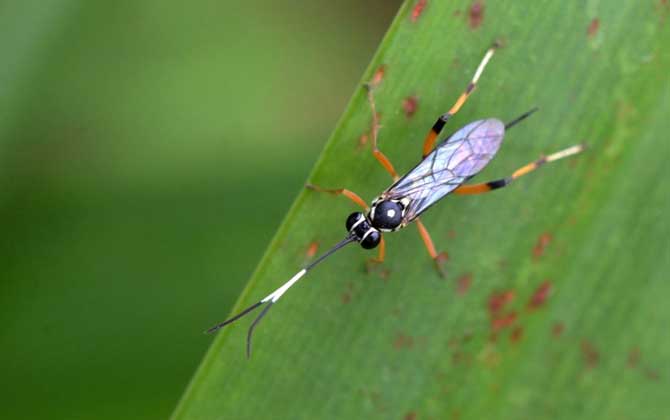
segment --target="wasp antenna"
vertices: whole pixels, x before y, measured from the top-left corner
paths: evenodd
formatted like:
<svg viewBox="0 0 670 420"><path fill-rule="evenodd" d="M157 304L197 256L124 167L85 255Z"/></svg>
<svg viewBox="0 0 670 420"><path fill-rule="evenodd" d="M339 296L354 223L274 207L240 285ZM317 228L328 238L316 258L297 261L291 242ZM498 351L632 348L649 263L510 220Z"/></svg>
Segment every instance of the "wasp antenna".
<svg viewBox="0 0 670 420"><path fill-rule="evenodd" d="M267 305L259 314L252 323L248 331L247 338L247 357L249 357L251 352L251 340L253 332L256 326L265 315L273 304L279 300L282 295L310 270L341 248L348 244L356 241L356 237L350 234L345 239L338 243L329 250L295 274L294 276L277 289L260 301L252 305L233 317L218 324L207 330L206 333L212 333L237 320L264 304L267 303Z"/></svg>
<svg viewBox="0 0 670 420"><path fill-rule="evenodd" d="M260 313L252 323L248 331L247 336L247 344L246 353L248 359L251 355L251 347L252 335L254 330L256 326L269 310L273 304L271 301Z"/></svg>
<svg viewBox="0 0 670 420"><path fill-rule="evenodd" d="M505 123L505 128L506 130L510 128L518 123L522 121L531 115L535 112L539 110L539 108L537 107L532 108L532 109L518 117L506 124Z"/></svg>
<svg viewBox="0 0 670 420"><path fill-rule="evenodd" d="M260 301L247 308L240 313L212 327L205 331L205 333L212 333L229 324L241 318L261 305L264 301Z"/></svg>

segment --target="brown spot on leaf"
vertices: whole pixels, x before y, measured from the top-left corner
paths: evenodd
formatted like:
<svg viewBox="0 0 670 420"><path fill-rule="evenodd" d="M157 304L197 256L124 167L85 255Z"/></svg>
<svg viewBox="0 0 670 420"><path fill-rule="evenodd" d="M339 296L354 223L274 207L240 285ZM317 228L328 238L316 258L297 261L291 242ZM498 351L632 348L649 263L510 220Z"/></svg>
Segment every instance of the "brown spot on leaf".
<svg viewBox="0 0 670 420"><path fill-rule="evenodd" d="M403 334L405 333L399 332L394 340L393 345L396 350L407 349L411 349L414 345L414 339L410 336Z"/></svg>
<svg viewBox="0 0 670 420"><path fill-rule="evenodd" d="M533 249L533 256L536 260L543 256L545 252L546 248L551 242L553 238L551 234L547 232L540 234L537 240L536 244Z"/></svg>
<svg viewBox="0 0 670 420"><path fill-rule="evenodd" d="M470 273L466 273L458 278L456 282L457 284L457 294L462 295L463 295L468 292L472 282L472 274Z"/></svg>
<svg viewBox="0 0 670 420"><path fill-rule="evenodd" d="M427 4L427 0L419 0L414 7L411 14L410 19L412 22L416 22L419 18L423 12Z"/></svg>
<svg viewBox="0 0 670 420"><path fill-rule="evenodd" d="M563 333L565 328L564 323L560 322L555 322L552 327L552 334L555 338L559 338L562 334Z"/></svg>
<svg viewBox="0 0 670 420"><path fill-rule="evenodd" d="M464 365L468 366L472 365L472 355L463 351L459 350L455 350L452 354L452 363L455 365Z"/></svg>
<svg viewBox="0 0 670 420"><path fill-rule="evenodd" d="M647 368L645 371L645 375L648 379L653 381L657 381L660 379L660 375L658 371L654 369Z"/></svg>
<svg viewBox="0 0 670 420"><path fill-rule="evenodd" d="M660 17L660 23L661 25L665 24L665 22L670 12L670 0L659 0L658 4L657 2L656 10Z"/></svg>
<svg viewBox="0 0 670 420"><path fill-rule="evenodd" d="M510 341L513 343L518 343L523 337L523 327L520 326L516 326L512 331L510 335Z"/></svg>
<svg viewBox="0 0 670 420"><path fill-rule="evenodd" d="M528 303L527 307L530 309L536 309L542 306L550 295L552 291L552 286L551 281L547 280L539 285L531 297Z"/></svg>
<svg viewBox="0 0 670 420"><path fill-rule="evenodd" d="M412 117L415 113L418 107L418 100L417 96L413 95L407 97L403 100L402 107L405 114L408 118Z"/></svg>
<svg viewBox="0 0 670 420"><path fill-rule="evenodd" d="M390 269L386 268L380 263L371 259L366 262L366 271L368 275L375 273L386 283L387 283L391 273Z"/></svg>
<svg viewBox="0 0 670 420"><path fill-rule="evenodd" d="M381 394L377 391L371 391L369 397L375 409L382 412L386 410L386 407L382 399Z"/></svg>
<svg viewBox="0 0 670 420"><path fill-rule="evenodd" d="M409 412L404 416L404 420L416 420L417 418L417 414L414 412Z"/></svg>
<svg viewBox="0 0 670 420"><path fill-rule="evenodd" d="M474 30L480 27L483 21L484 17L484 10L485 8L483 0L477 0L470 6L468 15L470 28Z"/></svg>
<svg viewBox="0 0 670 420"><path fill-rule="evenodd" d="M358 146L358 148L359 150L363 148L367 144L369 139L369 136L366 132L359 137Z"/></svg>
<svg viewBox="0 0 670 420"><path fill-rule="evenodd" d="M595 368L598 364L600 355L598 351L592 343L585 339L581 343L581 349L583 360L587 368L591 369Z"/></svg>
<svg viewBox="0 0 670 420"><path fill-rule="evenodd" d="M638 347L634 347L629 351L627 361L627 366L634 369L638 366L640 359L640 350Z"/></svg>
<svg viewBox="0 0 670 420"><path fill-rule="evenodd" d="M587 29L587 36L592 39L593 38L597 35L599 28L600 22L598 18L593 18L595 19L592 19Z"/></svg>
<svg viewBox="0 0 670 420"><path fill-rule="evenodd" d="M352 282L347 284L347 289L341 296L341 300L343 304L347 304L351 302L353 290L353 286Z"/></svg>

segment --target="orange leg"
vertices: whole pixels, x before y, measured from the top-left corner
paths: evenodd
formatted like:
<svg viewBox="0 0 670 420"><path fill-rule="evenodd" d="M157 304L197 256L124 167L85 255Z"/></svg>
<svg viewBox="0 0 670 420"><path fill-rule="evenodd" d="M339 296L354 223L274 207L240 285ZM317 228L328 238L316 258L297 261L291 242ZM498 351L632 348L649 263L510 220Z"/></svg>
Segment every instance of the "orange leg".
<svg viewBox="0 0 670 420"><path fill-rule="evenodd" d="M448 259L448 255L446 252L442 252L438 253L430 236L427 230L419 218L418 217L415 221L420 234L423 241L430 255L434 262L439 274L443 277L446 277L446 273L443 268L443 263Z"/></svg>
<svg viewBox="0 0 670 420"><path fill-rule="evenodd" d="M373 155L391 176L396 181L399 177L392 164L388 158L380 151L377 145L378 132L380 127L379 120L379 116L376 110L372 89L373 89L371 84L366 84L367 94L368 100L371 108L372 116L371 136L372 140L372 151Z"/></svg>
<svg viewBox="0 0 670 420"><path fill-rule="evenodd" d="M305 187L313 191L330 193L336 195L341 195L349 199L362 207L367 213L368 207L365 201L359 196L350 190L344 189L327 189L311 184L307 184ZM385 242L383 236L377 249L379 249L377 258L368 259L368 271L370 271L373 264L379 264L383 262L385 257Z"/></svg>
<svg viewBox="0 0 670 420"><path fill-rule="evenodd" d="M584 150L584 145L576 145L541 158L518 169L509 177L488 182L469 185L463 185L457 188L453 191L455 194L466 195L478 194L487 192L507 186L513 181L537 169L545 163L551 162L580 153Z"/></svg>
<svg viewBox="0 0 670 420"><path fill-rule="evenodd" d="M306 188L314 191L330 193L336 195L340 195L344 196L360 206L367 211L368 209L367 203L359 196L355 193L349 190L345 189L328 189L324 188L311 184L306 184Z"/></svg>
<svg viewBox="0 0 670 420"><path fill-rule="evenodd" d="M492 57L498 45L497 42L488 50L479 65L471 81L464 92L460 96L448 112L439 117L427 135L424 141L423 152L424 159L433 149L436 139L451 116L457 113L467 100L469 96L475 88L479 78L491 57Z"/></svg>
<svg viewBox="0 0 670 420"><path fill-rule="evenodd" d="M383 263L385 258L385 242L383 236L382 237L378 249L378 257L368 259L366 263L366 271L370 274L375 268ZM379 273L384 277L383 273Z"/></svg>

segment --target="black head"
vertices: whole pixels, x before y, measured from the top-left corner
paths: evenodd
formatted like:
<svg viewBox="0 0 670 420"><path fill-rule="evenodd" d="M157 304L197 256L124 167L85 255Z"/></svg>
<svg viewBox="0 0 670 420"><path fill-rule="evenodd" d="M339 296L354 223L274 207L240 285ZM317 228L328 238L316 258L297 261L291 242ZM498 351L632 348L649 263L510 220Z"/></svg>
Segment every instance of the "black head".
<svg viewBox="0 0 670 420"><path fill-rule="evenodd" d="M373 204L369 214L370 219L372 226L383 231L392 231L397 229L401 225L403 212L403 208L401 204L395 201L388 200L384 200Z"/></svg>
<svg viewBox="0 0 670 420"><path fill-rule="evenodd" d="M381 240L381 232L372 226L363 213L357 212L350 214L346 221L346 227L347 231L353 234L362 247L366 249L371 249L376 247Z"/></svg>

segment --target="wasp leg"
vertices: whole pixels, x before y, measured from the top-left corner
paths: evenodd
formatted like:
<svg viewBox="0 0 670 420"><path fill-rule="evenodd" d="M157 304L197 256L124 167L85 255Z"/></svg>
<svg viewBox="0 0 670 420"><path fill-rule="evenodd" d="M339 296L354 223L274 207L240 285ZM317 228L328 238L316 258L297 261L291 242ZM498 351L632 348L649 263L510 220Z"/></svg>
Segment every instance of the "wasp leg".
<svg viewBox="0 0 670 420"><path fill-rule="evenodd" d="M434 262L439 275L446 278L446 272L443 267L444 262L448 259L448 254L445 252L437 252L433 242L427 230L418 217L415 221L422 239L430 255Z"/></svg>
<svg viewBox="0 0 670 420"><path fill-rule="evenodd" d="M372 272L374 267L383 263L385 258L385 243L383 235L379 244L378 257L368 259L366 263L366 269L368 273Z"/></svg>
<svg viewBox="0 0 670 420"><path fill-rule="evenodd" d="M508 177L483 183L468 185L463 185L457 188L453 191L455 194L468 195L484 193L507 186L513 181L537 169L545 163L551 162L580 153L584 150L584 146L580 144L565 149L547 156L543 156L537 160L526 165L514 171L512 175Z"/></svg>
<svg viewBox="0 0 670 420"><path fill-rule="evenodd" d="M367 203L359 196L355 193L349 190L343 188L337 189L329 189L318 186L311 184L306 184L306 188L318 192L324 192L336 195L341 195L349 199L360 206L367 211L368 209Z"/></svg>
<svg viewBox="0 0 670 420"><path fill-rule="evenodd" d="M378 149L377 142L378 132L380 127L379 120L379 116L376 110L375 102L371 84L366 84L365 87L367 90L367 95L372 114L371 132L372 144L372 151L373 155L391 176L396 181L399 177L392 164L388 158Z"/></svg>
<svg viewBox="0 0 670 420"><path fill-rule="evenodd" d="M431 129L424 140L423 153L424 158L432 151L437 137L440 133L450 117L457 113L466 101L476 86L477 82L488 62L493 55L499 44L495 43L489 48L479 65L471 81L464 92L460 96L448 112L440 116Z"/></svg>

